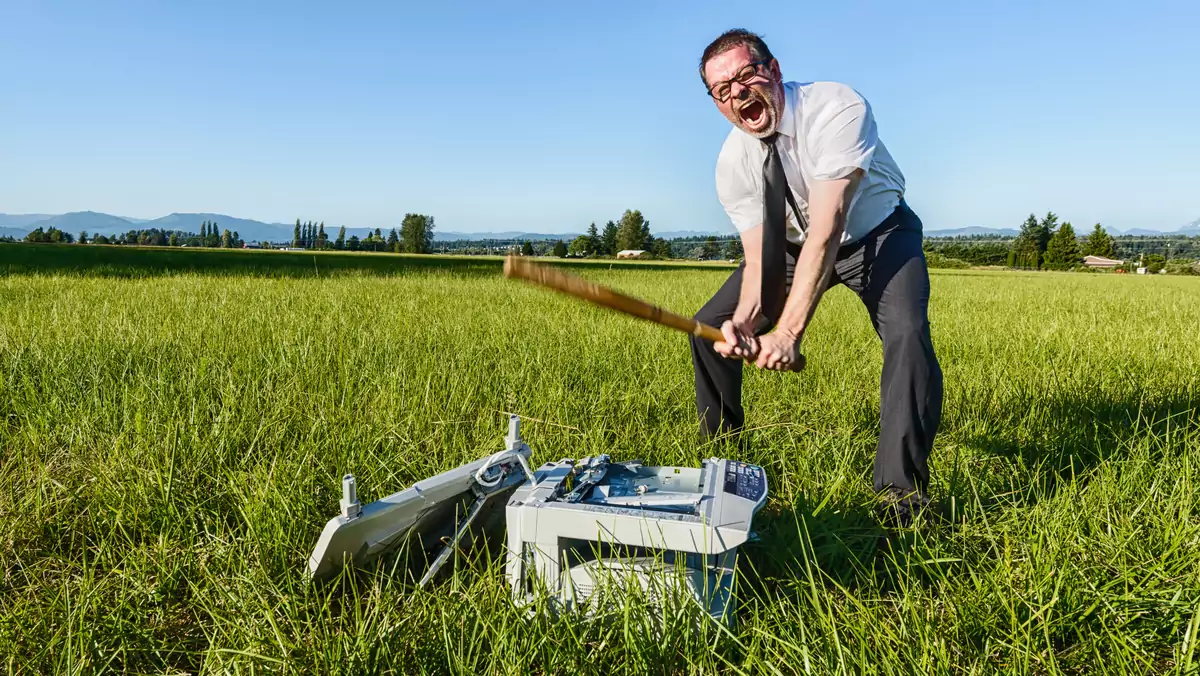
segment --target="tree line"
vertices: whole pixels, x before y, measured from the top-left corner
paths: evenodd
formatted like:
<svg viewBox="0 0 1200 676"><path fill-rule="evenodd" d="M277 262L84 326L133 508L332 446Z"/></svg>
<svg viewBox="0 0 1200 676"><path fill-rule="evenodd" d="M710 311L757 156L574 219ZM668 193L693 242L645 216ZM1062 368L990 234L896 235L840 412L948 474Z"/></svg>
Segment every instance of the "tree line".
<svg viewBox="0 0 1200 676"><path fill-rule="evenodd" d="M337 236L334 240L329 241L323 222L318 223L310 221L302 223L298 218L294 226L292 247L303 249L362 251L427 254L432 252L435 218L430 215L409 213L404 216L399 230L393 227L385 238L380 227L362 238L352 235L347 239L345 226L340 226Z"/></svg>
<svg viewBox="0 0 1200 676"><path fill-rule="evenodd" d="M1129 271L1143 264L1151 272L1166 269L1186 274L1193 269L1189 255L1200 255L1197 243L1200 238L1189 238L1185 236L1144 238L1126 236L1114 237L1098 222L1086 235L1080 236L1069 221L1060 223L1057 215L1051 211L1040 219L1033 213L1023 222L1016 237L979 236L947 238L926 237L924 247L931 266L950 267L966 267L970 265L1004 266L1017 269L1069 270L1082 268L1084 256L1097 256L1112 259L1129 257L1138 259L1124 263ZM1165 254L1146 252L1147 247L1130 247L1131 242L1149 239L1167 242ZM1177 263L1168 265L1173 258Z"/></svg>

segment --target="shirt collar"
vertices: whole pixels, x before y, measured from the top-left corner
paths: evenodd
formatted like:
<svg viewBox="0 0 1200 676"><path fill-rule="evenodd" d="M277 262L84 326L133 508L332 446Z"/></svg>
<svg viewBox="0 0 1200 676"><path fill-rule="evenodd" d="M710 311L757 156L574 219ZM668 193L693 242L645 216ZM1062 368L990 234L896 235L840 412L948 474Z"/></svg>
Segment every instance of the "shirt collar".
<svg viewBox="0 0 1200 676"><path fill-rule="evenodd" d="M796 135L796 126L794 104L794 90L790 81L783 84L783 98L784 102L783 109L780 113L780 118L777 130L780 134L793 139Z"/></svg>

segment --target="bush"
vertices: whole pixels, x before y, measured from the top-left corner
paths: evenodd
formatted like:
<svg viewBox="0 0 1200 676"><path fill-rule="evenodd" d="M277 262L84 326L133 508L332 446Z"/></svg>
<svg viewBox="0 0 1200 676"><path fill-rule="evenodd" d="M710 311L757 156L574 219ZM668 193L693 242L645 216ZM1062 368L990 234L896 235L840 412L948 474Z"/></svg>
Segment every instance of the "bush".
<svg viewBox="0 0 1200 676"><path fill-rule="evenodd" d="M1167 274L1178 275L1200 275L1200 263L1184 259L1171 259L1165 263L1165 269Z"/></svg>
<svg viewBox="0 0 1200 676"><path fill-rule="evenodd" d="M936 252L927 252L926 257L927 267L931 268L952 269L966 269L971 266L966 262L955 258L948 257Z"/></svg>

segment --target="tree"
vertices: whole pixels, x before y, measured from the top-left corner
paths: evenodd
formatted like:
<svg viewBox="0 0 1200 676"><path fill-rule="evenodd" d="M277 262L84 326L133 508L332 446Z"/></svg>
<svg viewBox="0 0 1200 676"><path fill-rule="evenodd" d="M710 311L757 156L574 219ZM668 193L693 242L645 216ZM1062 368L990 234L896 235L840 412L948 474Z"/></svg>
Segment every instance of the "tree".
<svg viewBox="0 0 1200 676"><path fill-rule="evenodd" d="M1039 242L1041 235L1041 227L1035 215L1031 213L1021 226L1020 232L1014 243L1015 254L1014 259L1016 267L1038 267L1040 256Z"/></svg>
<svg viewBox="0 0 1200 676"><path fill-rule="evenodd" d="M595 253L595 249L591 247L590 237L586 235L580 235L573 240L568 247L569 253L574 256L584 256Z"/></svg>
<svg viewBox="0 0 1200 676"><path fill-rule="evenodd" d="M1064 222L1053 235L1048 244L1045 259L1045 265L1046 269L1064 270L1072 268L1079 262L1080 256L1078 244L1072 225L1068 222Z"/></svg>
<svg viewBox="0 0 1200 676"><path fill-rule="evenodd" d="M662 238L654 238L653 242L650 246L650 250L656 258L667 259L672 258L672 253L670 243L666 240Z"/></svg>
<svg viewBox="0 0 1200 676"><path fill-rule="evenodd" d="M199 236L202 241L206 239L207 235L207 221L202 222Z"/></svg>
<svg viewBox="0 0 1200 676"><path fill-rule="evenodd" d="M319 226L317 238L318 248L325 249L327 244L328 240L323 221L322 221Z"/></svg>
<svg viewBox="0 0 1200 676"><path fill-rule="evenodd" d="M599 251L602 244L601 239L598 233L596 224L593 221L589 226L586 237L586 252L591 255L595 255Z"/></svg>
<svg viewBox="0 0 1200 676"><path fill-rule="evenodd" d="M175 247L179 246L179 241L177 233L172 232L168 239L168 246Z"/></svg>
<svg viewBox="0 0 1200 676"><path fill-rule="evenodd" d="M565 258L567 254L567 247L561 240L557 240L554 245L552 251L553 255L559 258Z"/></svg>
<svg viewBox="0 0 1200 676"><path fill-rule="evenodd" d="M530 256L534 255L533 248L531 244L528 240L522 244L521 249L521 256Z"/></svg>
<svg viewBox="0 0 1200 676"><path fill-rule="evenodd" d="M599 252L604 255L614 255L617 251L617 239L618 229L616 224L611 220L606 223L605 228L601 237L601 245Z"/></svg>
<svg viewBox="0 0 1200 676"><path fill-rule="evenodd" d="M78 243L83 244L88 244L88 234L86 230L85 231L81 231L78 237Z"/></svg>
<svg viewBox="0 0 1200 676"><path fill-rule="evenodd" d="M735 237L728 242L726 246L726 254L728 258L736 260L741 259L744 255L744 251L743 244L740 238Z"/></svg>
<svg viewBox="0 0 1200 676"><path fill-rule="evenodd" d="M242 241L238 232L239 231L233 231L232 236L232 240L235 247L241 247Z"/></svg>
<svg viewBox="0 0 1200 676"><path fill-rule="evenodd" d="M292 247L300 247L301 237L301 221L297 218L294 228Z"/></svg>
<svg viewBox="0 0 1200 676"><path fill-rule="evenodd" d="M338 250L343 250L346 245L346 230L344 225L339 227L339 232L334 244L334 248Z"/></svg>
<svg viewBox="0 0 1200 676"><path fill-rule="evenodd" d="M399 238L396 229L392 228L389 233L386 243L386 251L399 253Z"/></svg>
<svg viewBox="0 0 1200 676"><path fill-rule="evenodd" d="M352 235L346 243L346 247L348 250L355 251L359 250L360 246L359 238L355 235Z"/></svg>
<svg viewBox="0 0 1200 676"><path fill-rule="evenodd" d="M228 229L224 229L221 235L221 239L220 244L221 248L232 248L232 238L231 233Z"/></svg>
<svg viewBox="0 0 1200 676"><path fill-rule="evenodd" d="M720 257L720 248L715 236L710 235L706 240L702 250L702 255L705 260L713 260Z"/></svg>
<svg viewBox="0 0 1200 676"><path fill-rule="evenodd" d="M1150 254L1145 257L1144 264L1149 274L1156 274L1162 270L1166 264L1166 260L1164 256L1160 254Z"/></svg>
<svg viewBox="0 0 1200 676"><path fill-rule="evenodd" d="M626 210L622 216L617 229L617 250L639 250L644 249L645 237L644 219L639 210Z"/></svg>
<svg viewBox="0 0 1200 676"><path fill-rule="evenodd" d="M1111 258L1115 255L1114 250L1114 240L1099 223L1096 223L1093 230L1086 239L1082 249L1082 255L1091 255Z"/></svg>
<svg viewBox="0 0 1200 676"><path fill-rule="evenodd" d="M425 254L430 252L433 240L434 220L433 216L411 213L407 213L402 221L400 233L400 239L404 251L408 253L418 253Z"/></svg>

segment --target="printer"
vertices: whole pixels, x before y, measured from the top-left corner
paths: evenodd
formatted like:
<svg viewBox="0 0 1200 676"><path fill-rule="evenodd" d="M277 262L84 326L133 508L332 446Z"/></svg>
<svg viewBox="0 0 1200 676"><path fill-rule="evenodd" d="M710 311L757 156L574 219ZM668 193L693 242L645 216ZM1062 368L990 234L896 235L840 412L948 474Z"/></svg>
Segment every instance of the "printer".
<svg viewBox="0 0 1200 676"><path fill-rule="evenodd" d="M315 579L330 578L346 565L363 566L391 552L402 552L408 569L422 572L418 585L427 585L453 556L481 542L504 542L505 575L514 601L523 605L542 597L557 610L593 613L632 594L643 595L652 605L681 599L698 604L713 620L728 623L732 620L737 549L753 537L752 520L768 498L767 480L762 466L711 456L696 467L647 466L638 461L615 462L608 454L547 462L531 470L531 449L520 437L518 417L510 416L505 448L487 457L461 466L364 506L358 503L354 476L344 476L341 513L328 521L309 560L308 574Z"/></svg>

